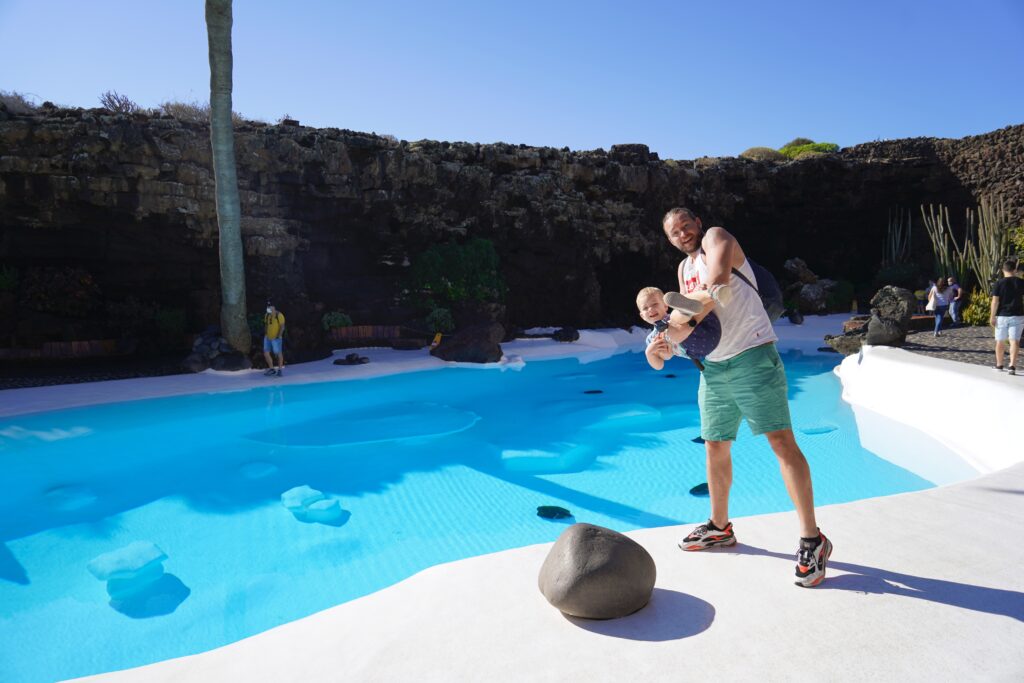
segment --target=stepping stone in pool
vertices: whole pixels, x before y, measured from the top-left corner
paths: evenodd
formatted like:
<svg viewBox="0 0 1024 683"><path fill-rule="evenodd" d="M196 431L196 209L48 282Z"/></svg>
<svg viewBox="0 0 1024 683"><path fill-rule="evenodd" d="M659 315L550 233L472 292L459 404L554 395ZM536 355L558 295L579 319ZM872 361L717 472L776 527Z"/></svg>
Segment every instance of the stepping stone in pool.
<svg viewBox="0 0 1024 683"><path fill-rule="evenodd" d="M567 509L557 506L537 506L537 516L547 519L563 519L572 517L572 513Z"/></svg>
<svg viewBox="0 0 1024 683"><path fill-rule="evenodd" d="M306 485L302 485L288 490L281 495L281 501L284 507L290 511L297 520L304 522L313 522L327 524L336 524L343 520L347 520L346 511L342 510L337 500L328 498L321 492Z"/></svg>
<svg viewBox="0 0 1024 683"><path fill-rule="evenodd" d="M668 373L668 374L663 375L663 377L669 379L673 379L677 377L678 376L672 373Z"/></svg>
<svg viewBox="0 0 1024 683"><path fill-rule="evenodd" d="M656 567L653 559L643 547L625 535L603 527L578 523L565 530L551 548L542 566L538 579L538 586L549 603L567 615L591 619L611 619L626 616L640 610L650 601L656 577Z"/></svg>
<svg viewBox="0 0 1024 683"><path fill-rule="evenodd" d="M702 437L698 436L690 440L694 443L700 444L704 444L706 442L705 441Z"/></svg>
<svg viewBox="0 0 1024 683"><path fill-rule="evenodd" d="M140 593L159 580L164 576L163 562L167 559L167 555L157 546L149 541L137 541L124 547L98 556L88 563L87 569L96 579L106 582L108 595L115 600L125 599Z"/></svg>
<svg viewBox="0 0 1024 683"><path fill-rule="evenodd" d="M600 394L604 393L603 390L597 389L589 389L591 390L586 390L582 392L585 394Z"/></svg>
<svg viewBox="0 0 1024 683"><path fill-rule="evenodd" d="M708 483L701 483L691 488L689 492L691 495L699 497L709 497Z"/></svg>

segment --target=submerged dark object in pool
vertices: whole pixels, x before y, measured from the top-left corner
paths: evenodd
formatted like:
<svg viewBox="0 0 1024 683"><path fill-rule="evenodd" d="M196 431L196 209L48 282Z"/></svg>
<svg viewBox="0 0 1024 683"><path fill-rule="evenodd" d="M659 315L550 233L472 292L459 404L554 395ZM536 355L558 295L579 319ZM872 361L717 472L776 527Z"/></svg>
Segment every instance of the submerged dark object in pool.
<svg viewBox="0 0 1024 683"><path fill-rule="evenodd" d="M546 519L560 519L572 517L572 513L567 509L557 506L537 506L537 515Z"/></svg>
<svg viewBox="0 0 1024 683"><path fill-rule="evenodd" d="M591 390L586 390L582 393L587 394L602 394L604 390L596 389L589 389Z"/></svg>
<svg viewBox="0 0 1024 683"><path fill-rule="evenodd" d="M355 365L368 363L369 359L356 353L349 353L342 359L335 359L333 362L334 365Z"/></svg>
<svg viewBox="0 0 1024 683"><path fill-rule="evenodd" d="M694 437L691 441L695 443L701 444L705 443L705 440L700 436Z"/></svg>
<svg viewBox="0 0 1024 683"><path fill-rule="evenodd" d="M663 376L666 378L670 378L669 379L675 378L678 376L672 373L669 373Z"/></svg>
<svg viewBox="0 0 1024 683"><path fill-rule="evenodd" d="M691 488L689 492L691 495L703 497L709 495L708 483L701 483Z"/></svg>

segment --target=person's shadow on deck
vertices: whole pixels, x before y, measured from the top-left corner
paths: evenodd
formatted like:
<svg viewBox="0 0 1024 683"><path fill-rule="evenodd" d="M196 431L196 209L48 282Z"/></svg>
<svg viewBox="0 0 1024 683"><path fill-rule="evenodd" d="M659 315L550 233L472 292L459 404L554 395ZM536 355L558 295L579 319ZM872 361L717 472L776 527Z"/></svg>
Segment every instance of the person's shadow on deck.
<svg viewBox="0 0 1024 683"><path fill-rule="evenodd" d="M848 572L842 575L831 575L814 590L842 590L880 594L889 594L925 600L980 612L1011 617L1019 621L1024 621L1024 593L911 575L884 569L837 561L829 561L828 568ZM776 552L740 543L732 549L733 553L772 557L792 562L796 554Z"/></svg>

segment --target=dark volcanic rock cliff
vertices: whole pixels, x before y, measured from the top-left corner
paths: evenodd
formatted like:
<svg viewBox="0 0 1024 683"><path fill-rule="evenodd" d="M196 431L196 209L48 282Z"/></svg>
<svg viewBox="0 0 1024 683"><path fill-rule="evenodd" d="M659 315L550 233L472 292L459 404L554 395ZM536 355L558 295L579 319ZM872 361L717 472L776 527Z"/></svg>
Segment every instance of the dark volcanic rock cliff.
<svg viewBox="0 0 1024 683"><path fill-rule="evenodd" d="M358 323L399 323L410 314L397 303L409 261L432 244L476 235L495 242L507 288L507 322L517 325L568 324L578 326L635 322L634 295L643 284L672 288L678 259L660 233L660 215L673 205L687 205L701 214L707 225L724 225L739 237L749 253L779 273L783 259L797 255L823 275L867 283L877 269L890 208L943 202L958 215L981 194L1001 192L1018 218L1024 215L1024 125L962 140L915 139L859 145L835 155L779 164L733 158L661 161L643 145L617 145L610 152L424 141L408 142L343 130L245 123L235 130L250 308L259 311L264 297L273 296L294 321L315 324L323 310L342 309ZM89 270L108 299L135 293L160 302L177 302L188 310L190 330L216 321L219 297L216 218L207 127L166 118L114 115L104 110L68 110L46 107L29 116L0 111L0 263L20 268L71 264ZM914 243L927 253L927 241L921 229Z"/></svg>

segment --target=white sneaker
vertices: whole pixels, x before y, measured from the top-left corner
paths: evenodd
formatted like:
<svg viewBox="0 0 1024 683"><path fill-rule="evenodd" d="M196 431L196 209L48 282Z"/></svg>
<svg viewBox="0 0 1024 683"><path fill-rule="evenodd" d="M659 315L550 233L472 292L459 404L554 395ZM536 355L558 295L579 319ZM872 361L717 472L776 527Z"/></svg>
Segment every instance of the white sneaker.
<svg viewBox="0 0 1024 683"><path fill-rule="evenodd" d="M703 310L703 306L699 301L685 296L678 292L666 292L664 298L666 305L691 317L699 313Z"/></svg>

